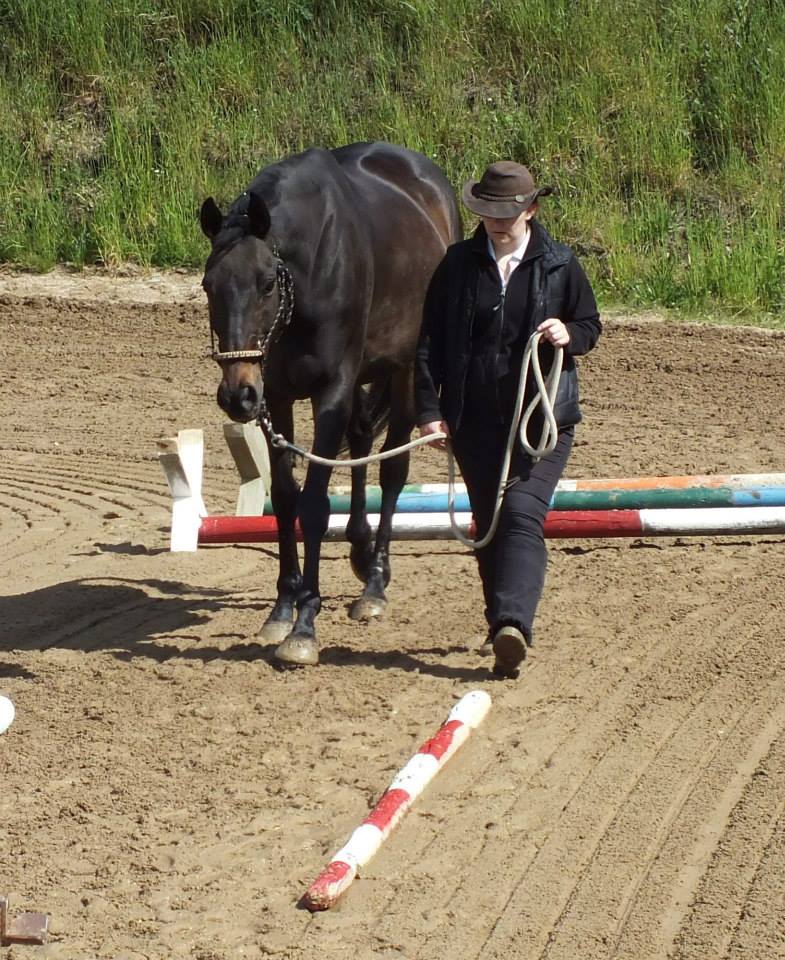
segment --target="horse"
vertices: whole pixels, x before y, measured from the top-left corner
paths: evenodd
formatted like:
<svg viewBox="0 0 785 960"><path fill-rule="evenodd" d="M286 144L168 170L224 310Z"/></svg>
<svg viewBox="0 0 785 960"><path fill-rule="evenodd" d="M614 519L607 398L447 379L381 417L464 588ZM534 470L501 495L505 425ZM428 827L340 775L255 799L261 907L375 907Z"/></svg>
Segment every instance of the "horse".
<svg viewBox="0 0 785 960"><path fill-rule="evenodd" d="M461 237L461 223L455 194L443 171L426 156L394 144L360 142L332 149L312 148L264 167L224 215L212 197L205 200L199 213L202 230L212 243L202 279L221 377L216 402L234 422L260 421L268 434L294 442L293 402L310 399L313 421L312 454L332 460L347 445L353 458L367 458L375 435L387 426L382 452L408 443L414 425L413 364L427 285L447 246ZM279 528L277 598L258 635L276 646L272 657L282 666L303 666L319 663L315 623L320 607L320 551L330 515L328 488L332 467L309 461L302 490L294 477L292 449L271 442L271 501ZM366 586L349 611L352 618L366 620L383 615L391 572L389 553L393 513L409 469L407 452L383 460L380 465L381 509L375 540L366 514L366 466L352 467L350 512L346 530L352 568ZM296 520L303 534L303 564L300 568L296 536Z"/></svg>

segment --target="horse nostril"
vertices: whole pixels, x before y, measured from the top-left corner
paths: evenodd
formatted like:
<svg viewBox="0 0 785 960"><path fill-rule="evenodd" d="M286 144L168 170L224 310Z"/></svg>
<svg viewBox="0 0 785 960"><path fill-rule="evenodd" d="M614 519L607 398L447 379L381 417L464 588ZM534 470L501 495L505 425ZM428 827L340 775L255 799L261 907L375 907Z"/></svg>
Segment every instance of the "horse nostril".
<svg viewBox="0 0 785 960"><path fill-rule="evenodd" d="M247 385L232 388L223 382L218 388L217 399L219 407L234 420L247 421L253 418L258 411L258 392L253 386Z"/></svg>
<svg viewBox="0 0 785 960"><path fill-rule="evenodd" d="M254 387L247 385L243 385L238 392L236 400L238 406L244 414L249 416L255 413L257 402L257 392Z"/></svg>
<svg viewBox="0 0 785 960"><path fill-rule="evenodd" d="M231 393L227 385L223 382L218 386L217 397L217 403L221 409L228 413L231 405Z"/></svg>

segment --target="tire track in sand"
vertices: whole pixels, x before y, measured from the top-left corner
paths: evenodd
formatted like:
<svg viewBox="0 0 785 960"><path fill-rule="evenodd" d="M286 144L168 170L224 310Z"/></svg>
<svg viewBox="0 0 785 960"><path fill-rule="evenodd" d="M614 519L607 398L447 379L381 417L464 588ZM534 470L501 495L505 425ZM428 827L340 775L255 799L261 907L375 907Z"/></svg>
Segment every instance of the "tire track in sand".
<svg viewBox="0 0 785 960"><path fill-rule="evenodd" d="M779 736L749 776L739 799L735 804L702 874L688 914L678 933L671 956L676 960L701 960L705 957L729 958L751 960L771 960L785 956L785 925L782 894L785 890L782 868L785 861L783 845L785 798L785 734L780 730ZM776 912L771 910L772 894L781 907ZM750 763L744 763L744 772L749 774Z"/></svg>
<svg viewBox="0 0 785 960"><path fill-rule="evenodd" d="M533 921L538 911L527 906L551 904L555 878L566 865L558 855L580 862L569 892L557 914L542 917L537 940L548 934L537 955L546 958L628 956L662 956L646 928L658 925L658 911L651 912L647 876L655 862L661 862L664 846L687 801L703 776L726 776L738 758L738 743L729 749L715 734L735 713L736 723L744 722L744 744L748 752L760 724L778 704L777 682L770 683L760 703L760 684L772 675L768 646L756 637L739 643L742 616L737 614L736 623L724 622L717 635L736 639L736 656L722 668L730 671L679 705L667 700L640 711L627 735L596 765L592 780L565 811L567 822L558 824L558 833L567 835L560 840L555 830L552 856L539 857L520 878L520 889L526 893L527 905L520 911L513 897L480 955L503 956L502 943L530 938L536 928L524 919L530 912ZM780 711L763 742L756 745L750 762L754 764L783 723L783 715ZM643 915L635 918L645 929L638 937L625 936L633 908ZM585 859L575 856L593 826L596 831ZM653 695L659 685L652 677L646 685ZM636 771L631 769L636 755L644 758ZM595 816L602 796L605 817ZM676 858L684 855L682 847L668 851ZM705 821L701 816L692 829L701 829ZM712 817L713 808L703 811L704 816ZM712 762L721 751L723 761Z"/></svg>
<svg viewBox="0 0 785 960"><path fill-rule="evenodd" d="M683 787L685 775L698 784L709 769L707 745L716 753L724 749L713 733L733 713L739 721L755 701L756 685L769 668L764 645L755 657L755 638L742 641L749 612L741 610L729 621L718 612L712 621L700 607L646 657L640 669L622 678L607 674L610 686L598 690L585 709L569 711L562 703L542 714L540 722L519 700L514 709L525 711L529 731L546 721L542 739L551 749L539 749L537 739L523 737L527 757L511 760L485 746L482 763L475 759L465 774L473 785L467 807L460 809L467 796L450 799L460 810L450 821L449 836L461 838L461 854L445 852L449 845L437 814L434 826L423 816L396 847L409 850L405 861L393 855L373 865L371 876L404 876L394 883L386 906L399 899L394 915L400 921L424 894L411 875L413 862L426 881L439 860L472 864L453 873L454 882L441 886L427 907L432 931L416 955L425 958L449 955L484 956L529 956L546 949L558 956L557 945L577 919L580 900L597 898L590 879L609 869L621 835L636 866L618 889L604 893L609 917L580 922L603 930L595 955L609 956L625 927L624 914L638 915L633 905L646 896L644 879L657 859L657 848L691 792ZM566 688L557 675L528 670L526 691L536 700L543 695L543 686L557 692ZM718 669L713 662L724 650L733 636L737 654ZM713 637L713 642L690 645L692 630ZM494 877L517 875L515 884L501 887ZM762 718L772 705L764 701L754 715ZM765 617L757 626L764 637L771 625ZM497 714L513 696L496 698ZM582 939L580 956L595 956ZM499 763L506 763L506 788L499 773ZM494 930L489 930L488 917L501 916ZM750 657L756 664L751 679L746 679ZM410 847L423 832L426 836L421 848ZM520 945L520 953L510 952L511 942ZM776 683L766 696L776 700ZM575 771L583 769L587 774L576 781ZM486 830L477 821L478 805ZM528 688L536 676L539 690ZM385 922L382 908L381 929L394 924ZM638 821L638 835L628 833ZM558 924L559 936L549 935ZM520 786L513 791L510 778Z"/></svg>

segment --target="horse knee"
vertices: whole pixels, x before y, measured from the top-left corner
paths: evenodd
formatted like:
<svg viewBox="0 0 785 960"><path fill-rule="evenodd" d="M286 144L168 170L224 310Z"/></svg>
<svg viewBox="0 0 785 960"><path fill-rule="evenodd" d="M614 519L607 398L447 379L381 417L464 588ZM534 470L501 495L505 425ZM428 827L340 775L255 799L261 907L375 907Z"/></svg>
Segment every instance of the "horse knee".
<svg viewBox="0 0 785 960"><path fill-rule="evenodd" d="M330 513L330 501L327 493L310 491L306 487L301 494L298 505L298 517L304 537L309 538L313 537L322 538L327 529Z"/></svg>

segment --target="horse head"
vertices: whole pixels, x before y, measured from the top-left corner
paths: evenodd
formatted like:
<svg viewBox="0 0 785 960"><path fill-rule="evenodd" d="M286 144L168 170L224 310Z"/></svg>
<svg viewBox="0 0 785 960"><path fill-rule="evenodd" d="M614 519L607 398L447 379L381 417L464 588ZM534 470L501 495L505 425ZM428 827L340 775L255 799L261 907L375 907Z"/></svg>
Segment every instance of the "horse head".
<svg viewBox="0 0 785 960"><path fill-rule="evenodd" d="M267 243L271 220L265 201L254 191L242 195L225 216L211 197L204 201L200 214L201 228L212 244L212 250L207 260L202 284L207 296L213 342L219 345L212 355L221 367L222 377L217 394L217 403L233 421L247 422L256 418L260 411L263 392L263 367L268 347L288 319L285 284L281 282L285 269Z"/></svg>

